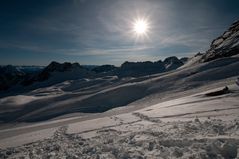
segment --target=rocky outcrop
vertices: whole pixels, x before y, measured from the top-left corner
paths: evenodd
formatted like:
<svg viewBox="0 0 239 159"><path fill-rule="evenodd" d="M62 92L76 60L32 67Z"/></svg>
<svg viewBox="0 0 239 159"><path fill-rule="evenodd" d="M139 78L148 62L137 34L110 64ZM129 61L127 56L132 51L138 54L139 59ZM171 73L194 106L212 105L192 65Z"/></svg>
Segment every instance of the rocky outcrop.
<svg viewBox="0 0 239 159"><path fill-rule="evenodd" d="M212 42L210 48L202 57L200 61L203 62L205 62L220 58L225 57L233 56L234 55L239 54L239 21L236 21L231 25L227 31L226 31L220 36L214 40Z"/></svg>
<svg viewBox="0 0 239 159"><path fill-rule="evenodd" d="M146 75L148 75L156 73L163 72L165 70L162 61L153 62L149 61L143 62L131 62L125 61L121 66L118 72L118 76L121 77L129 77L127 76L136 77Z"/></svg>
<svg viewBox="0 0 239 159"><path fill-rule="evenodd" d="M163 62L165 69L165 71L168 71L176 69L184 64L184 63L177 58L178 57L173 56L171 57L166 58Z"/></svg>
<svg viewBox="0 0 239 159"><path fill-rule="evenodd" d="M78 63L71 63L67 62L61 63L63 64L54 61L50 63L43 71L44 72L63 72L75 69L84 68Z"/></svg>
<svg viewBox="0 0 239 159"><path fill-rule="evenodd" d="M92 71L94 71L96 73L103 73L115 70L116 69L118 68L113 65L100 65L102 66L98 66L92 69Z"/></svg>
<svg viewBox="0 0 239 159"><path fill-rule="evenodd" d="M161 60L154 62L149 61L143 62L124 62L121 66L118 72L118 75L121 77L132 76L134 77L147 75L169 71L176 69L183 65L183 62L178 59L178 58L174 56L166 58L164 61L161 61Z"/></svg>
<svg viewBox="0 0 239 159"><path fill-rule="evenodd" d="M38 76L38 81L43 81L49 78L50 74L53 72L62 72L71 71L75 69L82 69L83 67L78 63L71 63L67 62L61 63L63 64L54 61L52 62L44 69L43 70Z"/></svg>
<svg viewBox="0 0 239 159"><path fill-rule="evenodd" d="M25 73L26 74L30 74L40 72L46 67L42 66L36 66L32 65L34 66L15 66L17 69Z"/></svg>
<svg viewBox="0 0 239 159"><path fill-rule="evenodd" d="M187 61L188 63L189 58L187 57L184 57L180 58L180 60L184 65Z"/></svg>
<svg viewBox="0 0 239 159"><path fill-rule="evenodd" d="M39 82L44 81L50 78L51 74L55 72L61 72L61 73L69 71L78 70L83 70L84 68L78 63L71 63L67 62L63 63L60 63L53 61L39 73L35 75L36 74L31 75L27 77L26 78L22 83L24 85L29 85L35 82ZM64 76L64 74L61 75Z"/></svg>
<svg viewBox="0 0 239 159"><path fill-rule="evenodd" d="M11 65L6 65L8 66L0 66L0 90L4 90L8 89L11 86L16 84L24 78L25 74L25 73L15 67Z"/></svg>
<svg viewBox="0 0 239 159"><path fill-rule="evenodd" d="M63 63L59 63L54 61L44 68L34 72L29 73L25 73L19 70L15 67L8 66L4 68L5 72L1 73L3 69L0 68L0 90L5 90L12 86L13 86L19 83L20 85L27 86L31 85L37 82L44 82L50 84L48 85L62 82L65 80L71 80L83 78L91 78L105 76L110 75L117 76L121 78L126 77L136 77L148 75L170 71L176 69L184 64L184 63L175 56L166 58L163 62L161 60L154 62L149 61L141 62L124 62L121 67L117 67L113 65L107 65L97 66L90 70L82 66L78 63L71 63L67 62ZM186 61L186 58L181 60ZM10 72L7 75L6 72Z"/></svg>

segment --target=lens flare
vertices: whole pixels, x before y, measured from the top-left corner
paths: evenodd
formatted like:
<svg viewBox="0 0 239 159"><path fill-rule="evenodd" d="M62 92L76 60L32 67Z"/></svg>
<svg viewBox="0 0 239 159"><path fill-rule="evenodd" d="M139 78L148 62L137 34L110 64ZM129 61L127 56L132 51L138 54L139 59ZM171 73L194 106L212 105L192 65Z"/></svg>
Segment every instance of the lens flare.
<svg viewBox="0 0 239 159"><path fill-rule="evenodd" d="M149 28L149 25L147 21L143 19L140 19L136 20L133 24L133 31L138 35L144 35L148 32Z"/></svg>

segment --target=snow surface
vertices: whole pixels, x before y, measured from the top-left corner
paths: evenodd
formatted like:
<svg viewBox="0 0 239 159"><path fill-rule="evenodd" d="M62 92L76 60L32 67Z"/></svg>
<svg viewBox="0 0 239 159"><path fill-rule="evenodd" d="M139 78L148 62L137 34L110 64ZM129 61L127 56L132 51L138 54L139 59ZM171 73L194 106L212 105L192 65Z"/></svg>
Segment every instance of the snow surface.
<svg viewBox="0 0 239 159"><path fill-rule="evenodd" d="M42 121L78 112L81 113L98 113L110 110L111 109L124 106L135 105L136 109L142 108L142 105L147 106L161 102L163 98L171 99L180 94L189 94L193 90L202 86L214 84L215 83L230 78L233 80L239 75L239 57L232 57L228 58L220 59L214 61L180 69L169 72L136 78L119 79L115 76L102 77L89 79L83 79L69 80L46 87L40 87L32 91L6 97L0 98L0 122L26 121L30 122L37 121Z"/></svg>
<svg viewBox="0 0 239 159"><path fill-rule="evenodd" d="M21 105L26 104L36 99L36 98L32 96L18 95L16 96L12 96L0 99L0 103L3 105L9 106L13 105L18 106L16 105Z"/></svg>
<svg viewBox="0 0 239 159"><path fill-rule="evenodd" d="M234 158L239 157L239 96L239 87L234 84L229 86L230 93L213 97L209 97L205 95L209 92L220 90L224 87L206 91L192 95L160 103L138 110L128 113L110 116L67 124L59 127L54 127L4 138L0 139L0 158L9 158ZM9 133L12 129L0 131L0 136L4 136L4 133ZM20 130L25 128L23 126Z"/></svg>
<svg viewBox="0 0 239 159"><path fill-rule="evenodd" d="M194 59L185 67L173 71L136 78L128 78L120 79L114 76L74 79L57 82L53 81L55 76L49 80L56 84L44 87L40 86L30 91L28 87L23 93L0 98L0 148L0 158L116 158L234 158L238 157L239 139L239 87L234 83L239 74L239 57L235 56L194 65ZM226 84L231 92L216 96L206 96L207 93L223 89ZM30 121L34 123L24 123Z"/></svg>

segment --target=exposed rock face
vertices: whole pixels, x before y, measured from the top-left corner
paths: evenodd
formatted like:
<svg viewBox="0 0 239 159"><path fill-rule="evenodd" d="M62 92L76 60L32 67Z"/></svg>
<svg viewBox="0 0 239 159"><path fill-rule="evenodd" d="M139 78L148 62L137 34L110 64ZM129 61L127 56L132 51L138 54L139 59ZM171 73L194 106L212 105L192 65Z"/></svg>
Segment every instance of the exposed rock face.
<svg viewBox="0 0 239 159"><path fill-rule="evenodd" d="M95 73L100 73L112 71L118 68L113 65L101 65L103 66L98 66L92 69L92 71L97 72Z"/></svg>
<svg viewBox="0 0 239 159"><path fill-rule="evenodd" d="M11 65L6 65L8 66L0 66L0 73L3 74L7 75L14 76L18 75L21 76L25 74L24 72Z"/></svg>
<svg viewBox="0 0 239 159"><path fill-rule="evenodd" d="M34 75L26 77L26 79L21 83L24 85L29 85L33 83L38 81L39 82L47 80L53 72L63 72L75 70L79 69L83 69L83 67L79 65L81 64L75 63L71 63L67 62L63 63L62 64L54 61L52 62L39 73L36 75Z"/></svg>
<svg viewBox="0 0 239 159"><path fill-rule="evenodd" d="M168 71L176 69L184 64L183 63L183 62L178 59L177 57L173 56L171 57L166 58L166 59L163 61L164 65L166 71Z"/></svg>
<svg viewBox="0 0 239 159"><path fill-rule="evenodd" d="M182 57L184 58L180 58L180 61L184 64L190 59L187 57Z"/></svg>
<svg viewBox="0 0 239 159"><path fill-rule="evenodd" d="M62 63L62 64L54 61L50 63L38 76L38 81L43 81L49 78L51 72L61 72L70 71L75 69L79 69L84 68L78 63L72 63L66 62Z"/></svg>
<svg viewBox="0 0 239 159"><path fill-rule="evenodd" d="M176 69L184 64L184 63L175 56L166 58L163 62L161 60L154 62L149 61L143 62L126 62L121 65L121 67L117 67L113 65L106 65L98 66L90 70L84 67L77 63L71 63L67 62L63 63L59 63L54 61L49 64L48 66L43 69L37 69L38 71L27 73L25 73L16 67L14 66L9 66L3 67L5 68L0 67L0 90L5 90L14 85L19 84L26 86L30 85L36 82L42 82L51 79L51 81L49 84L65 81L63 80L71 80L75 79L96 77L108 75L116 75L119 77L136 77L154 74L156 73L160 73ZM187 61L184 58L183 61Z"/></svg>
<svg viewBox="0 0 239 159"><path fill-rule="evenodd" d="M223 57L227 57L239 54L239 21L236 21L230 26L228 30L224 32L221 36L212 41L210 48L202 57L201 62L205 62L209 61Z"/></svg>
<svg viewBox="0 0 239 159"><path fill-rule="evenodd" d="M78 63L71 63L67 62L63 63L62 64L54 61L50 63L43 71L44 72L63 72L68 71L73 69L84 68Z"/></svg>
<svg viewBox="0 0 239 159"><path fill-rule="evenodd" d="M0 66L0 90L4 90L8 89L11 85L13 85L17 83L21 80L22 80L25 75L25 73L13 66L9 65L5 66Z"/></svg>
<svg viewBox="0 0 239 159"><path fill-rule="evenodd" d="M183 63L183 62L178 59L177 57L173 56L165 59L163 62L160 60L156 62L147 61L145 62L126 62L122 64L119 70L119 76L123 77L130 76L136 77L138 76L149 75L151 74L164 72L176 69L184 64Z"/></svg>
<svg viewBox="0 0 239 159"><path fill-rule="evenodd" d="M136 77L154 74L156 73L160 73L176 69L184 64L188 59L189 58L182 58L182 61L177 58L178 57L173 56L167 58L163 61L160 60L155 62L148 61L140 62L129 62L127 61L123 63L120 67L116 67L113 65L104 65L96 67L95 68L90 71L92 71L98 74L101 73L106 73L109 75L116 75L119 77Z"/></svg>
<svg viewBox="0 0 239 159"><path fill-rule="evenodd" d="M163 64L162 61L153 62L149 61L145 61L147 62L125 62L121 65L121 69L124 70L145 70L143 71L147 70L149 71L153 69L159 69L163 68Z"/></svg>
<svg viewBox="0 0 239 159"><path fill-rule="evenodd" d="M16 68L17 69L25 73L26 74L30 74L39 72L43 70L44 68L44 66L15 66Z"/></svg>
<svg viewBox="0 0 239 159"><path fill-rule="evenodd" d="M122 64L118 72L119 76L122 77L131 76L135 77L138 76L149 75L154 73L163 72L165 70L162 61L153 62L149 61L143 62L129 62L127 61Z"/></svg>

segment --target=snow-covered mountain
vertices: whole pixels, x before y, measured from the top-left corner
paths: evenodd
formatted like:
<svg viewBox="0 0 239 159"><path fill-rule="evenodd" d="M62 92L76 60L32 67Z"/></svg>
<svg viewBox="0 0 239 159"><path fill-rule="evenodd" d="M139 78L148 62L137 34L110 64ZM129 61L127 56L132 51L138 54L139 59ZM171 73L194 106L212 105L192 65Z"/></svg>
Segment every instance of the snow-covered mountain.
<svg viewBox="0 0 239 159"><path fill-rule="evenodd" d="M13 66L15 67L19 70L20 70L26 74L29 74L39 72L43 70L44 68L44 66Z"/></svg>
<svg viewBox="0 0 239 159"><path fill-rule="evenodd" d="M184 65L189 59L189 57L184 57L180 58L180 60Z"/></svg>
<svg viewBox="0 0 239 159"><path fill-rule="evenodd" d="M239 54L239 21L235 21L223 34L212 41L209 49L204 53L198 53L194 56L188 59L185 63L181 68L192 67L190 66L196 65L203 62L208 62L217 59L226 57L235 56Z"/></svg>
<svg viewBox="0 0 239 159"><path fill-rule="evenodd" d="M136 77L146 75L148 75L156 73L163 72L164 70L164 66L162 62L161 61L153 62L149 61L143 62L129 62L127 61L123 63L117 72L120 77Z"/></svg>
<svg viewBox="0 0 239 159"><path fill-rule="evenodd" d="M24 94L25 98L24 102L18 102L19 97L6 95L1 99L0 106L5 106L4 113L0 114L0 118L3 122L12 121L35 121L44 120L63 115L76 112L91 113L103 112L116 107L126 106L137 101L142 101L146 99L150 96L156 96L170 92L185 91L208 84L228 78L232 78L239 75L238 69L239 61L237 56L231 57L227 57L211 60L205 63L197 63L202 57L206 57L209 52L205 54L197 54L194 58L196 62L185 58L180 60L176 57L168 57L163 61L149 62L151 61L141 62L125 62L119 68L111 65L96 66L91 70L83 67L77 63L64 63L52 62L40 72L28 77L22 82L23 86L19 85L14 89L12 89L13 95L19 95ZM223 47L224 52L230 51L234 47ZM234 32L230 36L230 41L236 41L232 38L237 38ZM229 30L237 29L237 22ZM190 67L183 67L185 62ZM218 52L211 53L216 56ZM12 112L7 112L9 107ZM17 110L13 109L18 105ZM150 101L158 100L156 98Z"/></svg>
<svg viewBox="0 0 239 159"><path fill-rule="evenodd" d="M17 85L23 85L24 87L29 86L35 84L33 87L28 89L35 89L40 87L47 86L68 80L72 80L86 78L95 78L105 76L117 76L121 78L130 77L136 77L148 75L170 71L176 69L184 64L186 59L182 59L185 61L180 61L177 57L167 57L163 62L160 60L156 62L147 61L145 62L125 62L119 67L112 65L93 66L89 68L81 65L77 63L71 63L67 62L63 63L59 63L54 61L49 64L49 65L45 67L29 66L8 66L2 67L0 71L5 72L12 73L12 75L7 78L8 80L4 77L6 73L2 73L1 79L0 80L1 84L0 91L13 87ZM13 82L8 82L10 77L10 80ZM20 75L20 79L18 76L15 75Z"/></svg>
<svg viewBox="0 0 239 159"><path fill-rule="evenodd" d="M4 111L0 112L0 120L3 122L19 120L17 121L36 121L50 119L62 115L79 112L84 113L97 113L106 111L116 107L118 107L130 105L135 102L139 102L143 105L141 102L148 101L145 103L149 104L148 97L152 103L157 103L163 96L168 98L178 92L184 92L217 82L229 78L234 78L239 75L239 57L228 57L223 59L219 59L209 62L200 64L190 67L169 72L156 74L137 78L120 79L116 76L107 76L95 78L91 78L67 80L63 79L62 81L49 86L37 87L38 89L25 93L20 96L14 96L2 98L0 102L0 107L5 107ZM48 84L52 79L55 83L57 77L55 73L54 76L48 79L45 84ZM20 102L19 97L24 100Z"/></svg>
<svg viewBox="0 0 239 159"><path fill-rule="evenodd" d="M104 73L116 70L118 68L116 66L112 65L100 65L102 66L97 66L92 69L93 72L98 73Z"/></svg>
<svg viewBox="0 0 239 159"><path fill-rule="evenodd" d="M0 66L0 91L3 90L5 90L19 82L21 80L22 80L26 73L15 67L11 65L6 65L8 66Z"/></svg>
<svg viewBox="0 0 239 159"><path fill-rule="evenodd" d="M24 86L30 85L36 82L44 82L49 84L47 85L54 84L65 81L66 80L71 80L78 79L86 77L90 77L92 74L92 72L85 68L80 65L81 64L75 63L71 63L67 62L63 63L59 63L54 61L52 62L40 72L37 74L35 74L26 78L22 83Z"/></svg>
<svg viewBox="0 0 239 159"><path fill-rule="evenodd" d="M221 158L239 158L239 105L238 101L239 93L239 88L235 83L239 75L239 55L237 55L237 29L238 23L234 23L222 40L218 39L212 43L210 50L204 54L199 53L189 60L172 57L167 58L163 61L151 62L125 62L118 68L111 66L100 66L94 71L84 68L78 64L53 62L40 72L32 76L33 82L27 86L19 86L14 90L15 94L0 98L0 158L121 158ZM14 70L9 69L11 73L18 74ZM23 89L24 92L16 92Z"/></svg>
<svg viewBox="0 0 239 159"><path fill-rule="evenodd" d="M239 21L236 21L231 25L227 31L226 31L220 36L214 40L212 42L210 48L202 57L201 61L204 62L212 60L219 58L232 56L238 54L239 54Z"/></svg>
<svg viewBox="0 0 239 159"><path fill-rule="evenodd" d="M184 64L183 61L179 60L177 57L173 56L171 57L169 57L164 60L163 63L166 71L168 71L176 69L180 67Z"/></svg>
<svg viewBox="0 0 239 159"><path fill-rule="evenodd" d="M148 75L165 72L177 69L178 68L184 64L183 61L179 60L177 57L173 56L167 58L163 61L160 60L155 62L148 61L144 62L126 62L122 64L118 71L119 78L120 77L136 77Z"/></svg>
<svg viewBox="0 0 239 159"><path fill-rule="evenodd" d="M16 66L9 65L5 66L0 66L0 91L4 91L19 83L23 82L27 77L40 72L43 68L44 67L36 66Z"/></svg>
<svg viewBox="0 0 239 159"><path fill-rule="evenodd" d="M6 65L8 66L0 66L0 73L3 74L9 75L12 76L17 76L17 75L21 76L25 74L22 70L18 68L11 65Z"/></svg>

